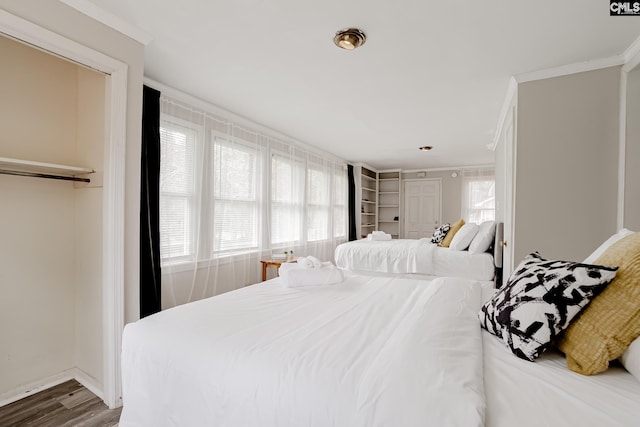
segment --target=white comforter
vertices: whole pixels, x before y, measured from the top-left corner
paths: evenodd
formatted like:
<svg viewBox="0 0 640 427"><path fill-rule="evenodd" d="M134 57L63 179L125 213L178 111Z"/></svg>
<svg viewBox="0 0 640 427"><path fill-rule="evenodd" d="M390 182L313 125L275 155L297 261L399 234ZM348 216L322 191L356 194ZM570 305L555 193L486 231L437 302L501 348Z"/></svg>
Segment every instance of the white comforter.
<svg viewBox="0 0 640 427"><path fill-rule="evenodd" d="M358 240L338 245L335 251L335 260L337 266L345 269L403 274L408 273L416 273L428 275L433 274L433 252L437 246L431 243L429 239L396 239L389 241L380 241Z"/></svg>
<svg viewBox="0 0 640 427"><path fill-rule="evenodd" d="M495 270L493 257L490 253L472 254L467 251L457 251L432 244L428 238L418 239L401 239L389 241L378 241L360 240L348 242L338 245L335 251L335 260L338 267L353 271L404 274L417 274L443 277L447 276L486 281L493 279Z"/></svg>
<svg viewBox="0 0 640 427"><path fill-rule="evenodd" d="M483 426L485 406L482 372L482 341L476 315L481 303L481 288L478 283L459 279L440 278L433 281L380 277L349 276L342 284L298 289L285 288L275 280L168 310L125 326L122 359L124 407L119 426L297 426L368 426Z"/></svg>

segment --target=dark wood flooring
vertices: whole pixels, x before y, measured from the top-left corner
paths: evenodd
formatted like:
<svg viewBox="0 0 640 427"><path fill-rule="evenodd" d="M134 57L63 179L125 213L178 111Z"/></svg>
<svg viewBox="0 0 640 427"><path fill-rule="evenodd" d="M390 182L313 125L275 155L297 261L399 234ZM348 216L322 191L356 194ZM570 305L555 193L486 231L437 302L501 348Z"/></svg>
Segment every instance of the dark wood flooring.
<svg viewBox="0 0 640 427"><path fill-rule="evenodd" d="M117 426L122 408L111 410L95 395L75 380L71 380L59 385L7 405L0 408L0 427L108 427Z"/></svg>

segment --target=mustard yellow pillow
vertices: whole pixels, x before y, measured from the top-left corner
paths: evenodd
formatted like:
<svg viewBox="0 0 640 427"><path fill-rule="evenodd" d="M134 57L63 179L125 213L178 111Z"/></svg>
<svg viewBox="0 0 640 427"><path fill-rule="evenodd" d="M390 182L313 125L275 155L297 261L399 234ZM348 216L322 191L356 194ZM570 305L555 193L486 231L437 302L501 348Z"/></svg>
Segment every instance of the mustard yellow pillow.
<svg viewBox="0 0 640 427"><path fill-rule="evenodd" d="M441 246L444 247L449 247L452 240L455 235L462 227L465 223L463 219L460 219L460 220L456 222L451 225L450 229L443 240L442 239Z"/></svg>
<svg viewBox="0 0 640 427"><path fill-rule="evenodd" d="M591 375L605 371L611 361L620 357L633 340L640 335L640 233L634 233L611 245L593 264L619 267L615 278L567 329L559 344L559 349L566 354L568 368L580 374Z"/></svg>

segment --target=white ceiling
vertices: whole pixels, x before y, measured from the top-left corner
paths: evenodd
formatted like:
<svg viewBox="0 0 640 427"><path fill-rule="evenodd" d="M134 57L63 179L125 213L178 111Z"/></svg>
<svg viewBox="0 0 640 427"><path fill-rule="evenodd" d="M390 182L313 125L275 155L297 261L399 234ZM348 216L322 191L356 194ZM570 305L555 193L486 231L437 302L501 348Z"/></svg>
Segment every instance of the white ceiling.
<svg viewBox="0 0 640 427"><path fill-rule="evenodd" d="M492 141L511 76L559 66L621 55L640 35L640 17L609 17L608 4L602 0L502 0L449 2L425 0L391 2L383 0L183 0L179 1L137 0L90 0L93 4L148 32L154 40L145 49L145 74L152 79L209 102L347 160L364 162L378 169L396 168L417 169L493 163L493 153L487 147ZM368 35L365 46L350 52L335 48L331 39L337 30L355 25ZM434 145L433 151L426 153L416 150L421 145Z"/></svg>

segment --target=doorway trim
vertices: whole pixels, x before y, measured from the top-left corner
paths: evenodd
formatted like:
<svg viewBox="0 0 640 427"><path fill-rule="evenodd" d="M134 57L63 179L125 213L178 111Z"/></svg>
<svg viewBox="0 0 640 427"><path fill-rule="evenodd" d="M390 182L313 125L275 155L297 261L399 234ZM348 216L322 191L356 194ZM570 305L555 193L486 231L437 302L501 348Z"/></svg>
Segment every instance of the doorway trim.
<svg viewBox="0 0 640 427"><path fill-rule="evenodd" d="M128 65L122 62L5 11L0 10L0 33L44 51L106 74L105 99L104 178L103 183L103 214L102 235L103 239L102 272L103 318L103 400L111 409L121 405L121 376L120 359L122 339L122 331L124 327L124 232L125 204L125 168L127 79Z"/></svg>

